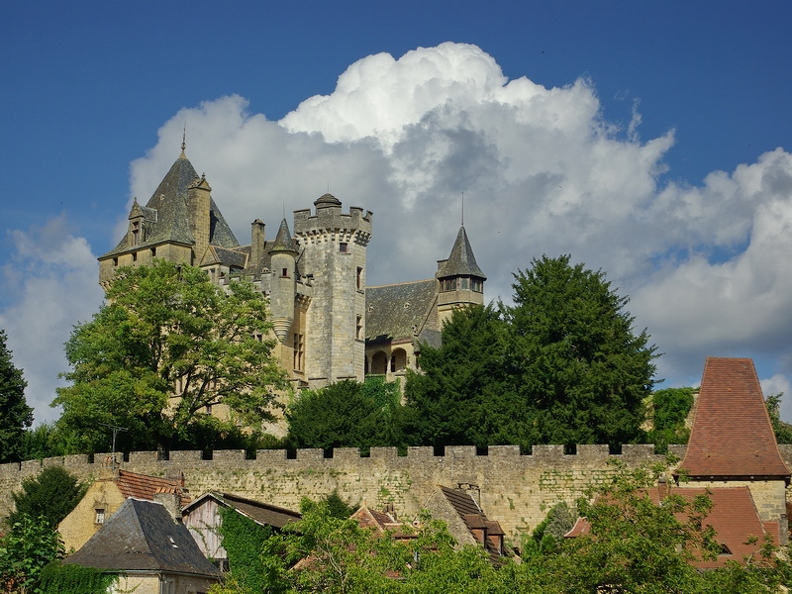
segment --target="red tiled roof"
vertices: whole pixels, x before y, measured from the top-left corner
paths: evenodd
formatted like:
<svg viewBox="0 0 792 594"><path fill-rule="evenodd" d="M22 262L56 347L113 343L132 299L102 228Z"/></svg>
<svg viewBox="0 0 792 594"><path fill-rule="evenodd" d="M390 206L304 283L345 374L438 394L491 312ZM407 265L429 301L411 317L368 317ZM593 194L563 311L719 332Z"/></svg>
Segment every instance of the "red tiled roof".
<svg viewBox="0 0 792 594"><path fill-rule="evenodd" d="M699 495L708 495L714 505L702 524L712 526L716 533L716 540L730 552L718 555L716 560L696 561L693 565L703 568L720 567L730 560L745 563L746 559L752 556L758 562L758 553L766 534L771 534L774 544L779 542L778 522L762 522L759 517L749 488L745 487L722 487L709 489L688 487L675 487L668 493L684 497L688 501ZM590 533L591 527L586 518L579 518L565 537L576 537ZM647 495L654 503L659 504L661 497L657 489L647 490ZM745 544L753 536L758 538L754 544Z"/></svg>
<svg viewBox="0 0 792 594"><path fill-rule="evenodd" d="M745 358L723 358L709 357L706 361L692 429L685 457L680 466L692 478L722 477L737 478L783 478L788 481L791 475L780 455L752 360Z"/></svg>
<svg viewBox="0 0 792 594"><path fill-rule="evenodd" d="M186 493L180 480L144 475L130 472L123 470L119 470L119 474L115 482L124 497L153 501L156 494L161 493L171 493L178 494L180 499L180 506L184 506L190 502L190 497Z"/></svg>

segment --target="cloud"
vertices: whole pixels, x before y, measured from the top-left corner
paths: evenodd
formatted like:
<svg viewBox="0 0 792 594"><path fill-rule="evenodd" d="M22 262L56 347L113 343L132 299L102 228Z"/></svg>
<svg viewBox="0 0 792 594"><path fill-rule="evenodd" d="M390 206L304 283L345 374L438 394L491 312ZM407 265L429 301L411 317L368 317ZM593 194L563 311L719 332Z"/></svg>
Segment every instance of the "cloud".
<svg viewBox="0 0 792 594"><path fill-rule="evenodd" d="M374 234L369 250L368 282L375 284L432 277L438 260L447 256L459 226L464 192L464 222L479 264L488 277L486 297L510 299L512 272L529 267L534 256L567 254L595 269L602 269L621 293L633 297L629 306L639 327L647 326L663 355L658 361L659 374L673 385L698 383L706 355L751 356L764 376L790 378L792 355L786 339L792 329L789 298L792 272L785 262L792 246L792 156L779 147L730 172L714 171L698 184L667 183L665 156L675 146L674 130L655 138L641 139L638 99L627 127L604 120L594 81L582 78L560 88L546 88L524 77L508 81L494 58L473 45L446 43L436 47L415 49L398 58L383 53L361 59L342 73L332 94L308 98L278 123L248 111L247 100L238 96L221 97L178 112L160 128L158 144L131 165L131 193L145 203L177 155L187 121L187 154L198 171L206 173L215 199L242 243L249 242L249 224L257 217L267 222L270 236L285 212L307 207L329 188L346 206L361 206L374 212ZM127 210L119 208L120 229L125 227Z"/></svg>
<svg viewBox="0 0 792 594"><path fill-rule="evenodd" d="M12 232L14 251L8 263L3 266L2 273L6 304L0 313L0 327L6 330L14 365L22 369L27 382L26 397L28 404L35 408L35 422L51 421L59 416L58 411L48 406L55 396L55 388L63 383L56 376L67 369L63 345L69 337L73 324L89 318L98 308L102 298L102 291L98 284L97 262L85 239L72 235L67 221L62 216L49 220L43 227L34 227L25 232L17 230Z"/></svg>

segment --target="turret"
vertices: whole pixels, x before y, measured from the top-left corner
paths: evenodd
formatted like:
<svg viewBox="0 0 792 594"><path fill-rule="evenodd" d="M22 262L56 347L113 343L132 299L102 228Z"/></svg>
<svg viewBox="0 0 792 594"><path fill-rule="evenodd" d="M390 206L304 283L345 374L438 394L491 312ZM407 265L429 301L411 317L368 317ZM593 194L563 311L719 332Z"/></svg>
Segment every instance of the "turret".
<svg viewBox="0 0 792 594"><path fill-rule="evenodd" d="M299 253L296 245L290 234L287 222L284 218L281 223L273 246L270 251L272 275L270 297L270 310L273 322L273 329L278 339L281 343L285 342L294 321L296 285L296 258Z"/></svg>
<svg viewBox="0 0 792 594"><path fill-rule="evenodd" d="M450 319L454 309L474 304L483 305L483 285L486 277L477 264L464 227L461 226L448 259L438 261L438 270L436 274L439 283L438 306L438 313L441 324Z"/></svg>
<svg viewBox="0 0 792 594"><path fill-rule="evenodd" d="M211 216L211 189L204 175L199 178L195 178L188 188L187 203L188 207L190 232L194 240L193 255L193 264L200 263L209 245L212 225Z"/></svg>

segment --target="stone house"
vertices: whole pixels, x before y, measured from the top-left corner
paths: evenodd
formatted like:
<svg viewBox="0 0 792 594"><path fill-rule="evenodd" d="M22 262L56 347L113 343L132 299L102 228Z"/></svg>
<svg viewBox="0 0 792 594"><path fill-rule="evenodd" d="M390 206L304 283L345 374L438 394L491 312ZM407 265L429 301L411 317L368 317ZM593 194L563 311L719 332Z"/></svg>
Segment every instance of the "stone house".
<svg viewBox="0 0 792 594"><path fill-rule="evenodd" d="M189 503L190 498L184 486L184 478L181 472L176 471L169 477L157 477L120 470L113 472L109 469L103 469L102 473L91 483L83 497L73 510L59 523L58 529L67 552L80 549L103 526L128 498L151 501L158 500L170 507L172 513Z"/></svg>
<svg viewBox="0 0 792 594"><path fill-rule="evenodd" d="M134 592L138 594L205 594L211 585L220 581L220 571L204 556L187 530L181 523L176 522L165 506L160 503L128 498L118 510L80 549L63 560L63 564L74 564L106 570L119 576L114 592Z"/></svg>

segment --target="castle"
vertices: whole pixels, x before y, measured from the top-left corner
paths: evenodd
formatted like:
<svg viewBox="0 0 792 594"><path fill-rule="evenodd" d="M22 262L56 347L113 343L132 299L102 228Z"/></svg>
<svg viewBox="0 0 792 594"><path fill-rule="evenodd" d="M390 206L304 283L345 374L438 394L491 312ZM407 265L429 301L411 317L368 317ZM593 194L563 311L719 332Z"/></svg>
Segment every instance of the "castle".
<svg viewBox="0 0 792 594"><path fill-rule="evenodd" d="M314 202L314 208L294 211L293 236L284 217L273 241L265 237L265 225L259 218L252 222L250 244L241 246L216 204L205 176L199 176L185 154L184 141L181 152L144 207L135 199L130 212L127 232L114 249L99 257L100 284L108 281L119 266L146 265L156 258L199 266L220 286L235 276L249 277L268 300L276 343L274 354L297 388L319 388L344 379L363 380L366 374L380 374L390 380L417 366L421 343L439 346L441 325L456 308L471 304L483 304L484 274L477 265L463 225L447 259L439 261L434 279L372 287L366 285L367 247L372 235L372 213L353 206L344 214L341 201L327 192Z"/></svg>

